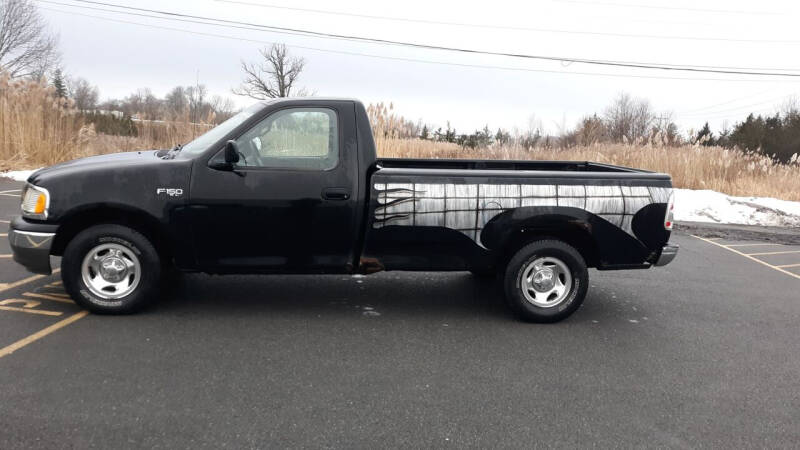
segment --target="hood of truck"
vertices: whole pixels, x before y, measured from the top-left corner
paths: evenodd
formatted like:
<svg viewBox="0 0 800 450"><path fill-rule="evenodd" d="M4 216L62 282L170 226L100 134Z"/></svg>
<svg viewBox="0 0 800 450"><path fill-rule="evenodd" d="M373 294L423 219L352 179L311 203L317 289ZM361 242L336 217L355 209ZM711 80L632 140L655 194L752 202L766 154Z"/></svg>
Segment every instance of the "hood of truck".
<svg viewBox="0 0 800 450"><path fill-rule="evenodd" d="M66 162L36 171L28 179L29 183L48 190L50 197L48 220L59 221L67 215L95 208L113 208L117 210L142 211L159 218L169 209L186 201L188 197L192 159L164 159L156 149L94 156Z"/></svg>
<svg viewBox="0 0 800 450"><path fill-rule="evenodd" d="M69 161L43 168L35 172L28 178L28 182L36 184L54 176L58 177L83 174L96 171L111 170L118 168L122 165L138 165L157 164L163 161L157 156L158 150L144 150L140 151L113 153L82 158Z"/></svg>

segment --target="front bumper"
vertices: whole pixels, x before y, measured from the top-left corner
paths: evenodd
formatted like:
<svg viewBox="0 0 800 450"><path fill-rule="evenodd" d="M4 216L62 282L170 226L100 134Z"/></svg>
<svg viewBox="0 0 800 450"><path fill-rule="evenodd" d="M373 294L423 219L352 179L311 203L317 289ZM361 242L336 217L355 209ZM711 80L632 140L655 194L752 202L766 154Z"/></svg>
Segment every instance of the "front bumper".
<svg viewBox="0 0 800 450"><path fill-rule="evenodd" d="M8 237L13 255L13 259L33 273L44 274L51 274L50 255L50 250L56 234L57 225L33 223L25 220L20 217L16 217L11 221Z"/></svg>
<svg viewBox="0 0 800 450"><path fill-rule="evenodd" d="M663 247L659 257L654 266L663 266L669 264L677 255L679 249L679 245L668 244Z"/></svg>

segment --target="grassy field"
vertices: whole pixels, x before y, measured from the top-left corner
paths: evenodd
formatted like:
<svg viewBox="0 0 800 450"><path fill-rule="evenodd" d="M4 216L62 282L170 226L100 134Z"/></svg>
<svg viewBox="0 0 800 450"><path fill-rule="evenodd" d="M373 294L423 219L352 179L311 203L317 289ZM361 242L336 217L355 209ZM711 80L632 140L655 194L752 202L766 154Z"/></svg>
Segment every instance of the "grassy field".
<svg viewBox="0 0 800 450"><path fill-rule="evenodd" d="M695 189L710 189L738 196L761 196L800 201L800 163L779 164L764 156L719 147L604 144L563 148L534 148L529 150L513 145L498 145L472 150L454 144L427 140L383 137L391 134L378 131L376 142L381 157L543 160L567 160L594 161L646 169L671 174L676 187ZM0 171L40 167L71 159L102 153L171 147L189 141L206 130L208 126L192 124L185 119L166 122L137 122L137 137L112 136L96 133L93 126L84 122L76 111L72 110L68 100L54 98L52 89L37 83L14 81L0 76ZM380 121L375 127L380 131L387 126Z"/></svg>
<svg viewBox="0 0 800 450"><path fill-rule="evenodd" d="M695 189L709 189L737 196L754 196L773 197L788 200L800 201L800 164L780 164L766 157L718 147L690 146L654 146L611 144L601 144L586 147L554 148L536 148L529 150L513 146L501 146L475 150L465 149L453 144L429 141L379 138L376 142L379 154L385 157L501 159L510 160L559 160L592 161L632 167L671 174L676 187Z"/></svg>

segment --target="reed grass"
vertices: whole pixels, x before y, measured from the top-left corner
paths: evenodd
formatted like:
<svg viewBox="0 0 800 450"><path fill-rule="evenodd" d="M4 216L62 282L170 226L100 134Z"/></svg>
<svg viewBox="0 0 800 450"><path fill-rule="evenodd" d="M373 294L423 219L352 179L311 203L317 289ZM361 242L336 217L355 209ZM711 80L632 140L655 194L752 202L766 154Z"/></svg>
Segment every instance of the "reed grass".
<svg viewBox="0 0 800 450"><path fill-rule="evenodd" d="M430 141L379 138L375 139L379 155L385 157L435 159L444 158L467 159L538 160L592 161L638 168L670 174L676 187L692 189L709 189L737 196L773 197L788 200L800 201L800 163L796 159L790 164L781 164L766 156L718 147L684 145L680 146L603 144L565 148L537 148L526 150L518 146L508 145L472 150L462 148L456 144Z"/></svg>
<svg viewBox="0 0 800 450"><path fill-rule="evenodd" d="M391 106L377 105L369 110L374 122L377 149L380 156L406 158L450 158L528 160L560 160L593 161L639 168L671 174L676 187L695 189L710 189L738 196L761 196L800 201L800 162L796 157L788 164L780 164L763 155L722 148L690 145L671 146L658 144L599 144L561 148L551 146L527 149L515 144L495 145L480 149L466 149L454 144L406 137L416 134L415 124L393 114ZM176 144L187 142L211 128L210 124L189 122L188 114L168 121L136 121L137 137L113 136L97 133L92 124L87 123L68 100L58 98L52 89L43 82L12 80L0 73L0 170L35 168L85 156L114 152L161 148L170 148Z"/></svg>

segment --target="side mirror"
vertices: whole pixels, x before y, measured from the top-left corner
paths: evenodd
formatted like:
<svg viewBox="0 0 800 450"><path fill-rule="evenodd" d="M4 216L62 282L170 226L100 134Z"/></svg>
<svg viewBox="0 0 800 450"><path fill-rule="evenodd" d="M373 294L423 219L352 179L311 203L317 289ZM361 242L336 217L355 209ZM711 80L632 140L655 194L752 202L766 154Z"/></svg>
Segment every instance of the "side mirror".
<svg viewBox="0 0 800 450"><path fill-rule="evenodd" d="M240 159L237 145L235 141L229 139L226 143L222 151L218 152L209 162L208 165L212 169L224 171L234 171L235 165Z"/></svg>
<svg viewBox="0 0 800 450"><path fill-rule="evenodd" d="M240 158L237 145L235 141L231 140L226 142L224 150L224 159L225 163L233 165L235 163L239 162Z"/></svg>

